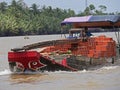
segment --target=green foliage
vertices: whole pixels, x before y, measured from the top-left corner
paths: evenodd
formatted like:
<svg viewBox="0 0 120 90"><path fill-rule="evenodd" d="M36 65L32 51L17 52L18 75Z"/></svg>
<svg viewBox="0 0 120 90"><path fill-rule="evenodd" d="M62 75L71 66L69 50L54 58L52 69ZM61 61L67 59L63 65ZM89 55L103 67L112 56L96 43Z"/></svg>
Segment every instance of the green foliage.
<svg viewBox="0 0 120 90"><path fill-rule="evenodd" d="M73 10L67 9L69 10L65 10L58 8L54 8L54 10L51 6L45 7L47 6L44 6L40 9L38 5L34 4L31 5L31 7L29 7L22 1L24 0L20 0L16 2L16 0L12 0L11 4L9 5L6 4L8 3L2 2L0 4L0 36L6 36L23 35L34 35L39 34L37 35L44 34L56 34L61 32L60 29L61 31L60 23L64 18L72 16L75 16L75 14Z"/></svg>
<svg viewBox="0 0 120 90"><path fill-rule="evenodd" d="M86 8L82 13L81 11L78 15L78 16L91 15L102 15L111 14L111 13L105 13L105 12L107 9L108 8L104 5L99 5L98 7L98 11L96 8L93 4L91 4L87 7ZM115 13L112 13L112 15L113 14Z"/></svg>
<svg viewBox="0 0 120 90"><path fill-rule="evenodd" d="M106 11L107 7L103 5L101 5L99 6L99 10L96 10L94 5L92 4L88 6L84 11L79 13L80 14L75 14L75 12L73 10L69 9L68 10L57 8L53 8L50 6L46 7L46 6L39 8L39 6L35 4L35 3L30 6L32 7L28 7L22 0L15 1L17 0L12 0L11 4L9 5L5 2L1 2L0 5L0 36L8 36L29 35L33 35L50 34L56 34L61 33L61 29L60 22L66 18L68 17L75 16L79 16L95 14L107 14L103 12ZM115 13L111 13L109 14L113 14ZM119 14L119 12L116 13Z"/></svg>

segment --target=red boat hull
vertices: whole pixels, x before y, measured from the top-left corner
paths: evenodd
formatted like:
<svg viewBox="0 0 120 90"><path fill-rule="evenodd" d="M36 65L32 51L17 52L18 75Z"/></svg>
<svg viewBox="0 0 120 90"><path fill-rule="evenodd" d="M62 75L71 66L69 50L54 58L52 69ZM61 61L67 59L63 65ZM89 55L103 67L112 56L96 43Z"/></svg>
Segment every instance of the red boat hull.
<svg viewBox="0 0 120 90"><path fill-rule="evenodd" d="M62 63L59 63L54 60L50 59L52 58L46 57L35 51L25 51L23 52L9 52L8 55L8 60L10 65L11 71L15 72L19 72L17 71L19 68L20 72L28 71L26 70L33 71L38 71L36 70L44 71L42 70L51 71L62 70L73 71L77 71L77 69L75 69ZM15 68L17 69L14 69Z"/></svg>

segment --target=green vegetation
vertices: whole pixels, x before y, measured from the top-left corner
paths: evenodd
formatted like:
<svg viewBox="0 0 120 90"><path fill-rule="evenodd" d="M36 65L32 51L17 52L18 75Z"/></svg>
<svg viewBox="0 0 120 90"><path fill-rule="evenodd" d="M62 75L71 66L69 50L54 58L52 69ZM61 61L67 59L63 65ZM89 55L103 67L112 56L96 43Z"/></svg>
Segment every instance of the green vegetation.
<svg viewBox="0 0 120 90"><path fill-rule="evenodd" d="M75 14L74 10L68 9L69 10L65 10L58 8L52 8L51 6L45 7L47 6L42 6L40 9L37 4L32 4L31 7L29 7L22 1L24 0L20 0L18 1L12 0L11 4L9 5L5 2L1 2L0 5L0 36L11 36L28 35L33 35L50 34L56 34L61 33L61 29L60 22L65 18L73 16L80 16L94 14L100 15L103 14L109 14L107 13L104 13L107 8L106 6L100 5L98 10L95 9L94 5L89 5L84 11L79 13L80 14ZM109 13L110 14L120 14L118 13Z"/></svg>

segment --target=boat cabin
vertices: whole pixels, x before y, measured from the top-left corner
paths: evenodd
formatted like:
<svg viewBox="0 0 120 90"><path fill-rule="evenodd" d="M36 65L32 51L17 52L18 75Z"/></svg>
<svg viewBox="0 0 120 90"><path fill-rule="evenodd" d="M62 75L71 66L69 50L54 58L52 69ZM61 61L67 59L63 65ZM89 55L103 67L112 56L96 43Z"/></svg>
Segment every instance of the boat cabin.
<svg viewBox="0 0 120 90"><path fill-rule="evenodd" d="M79 39L87 37L85 38L87 38L93 35L87 30L89 29L86 28L73 28L69 30L69 37L68 35L67 39Z"/></svg>
<svg viewBox="0 0 120 90"><path fill-rule="evenodd" d="M69 36L66 38L71 39L75 39L79 38L81 34L84 30L85 29L79 28L73 28L69 30Z"/></svg>

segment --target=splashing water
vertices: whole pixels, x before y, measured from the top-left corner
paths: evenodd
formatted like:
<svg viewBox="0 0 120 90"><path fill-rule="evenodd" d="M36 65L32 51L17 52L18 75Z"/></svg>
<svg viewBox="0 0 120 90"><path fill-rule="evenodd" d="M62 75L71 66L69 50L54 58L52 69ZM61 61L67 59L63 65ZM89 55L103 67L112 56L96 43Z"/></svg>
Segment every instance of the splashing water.
<svg viewBox="0 0 120 90"><path fill-rule="evenodd" d="M47 71L43 73L46 74L59 74L70 73L68 74L73 73L85 73L90 71L88 69L88 71L84 69L84 70L79 71L75 72L62 71L48 72ZM99 69L96 70L98 71L101 70L99 71L104 70L109 70L118 68L120 66L105 66ZM6 69L2 71L0 71L0 76L5 75L13 74L12 73L10 70ZM38 74L38 72L36 73L31 73L33 72L29 73L24 73L27 74ZM42 74L41 72L40 74Z"/></svg>
<svg viewBox="0 0 120 90"><path fill-rule="evenodd" d="M13 73L9 70L5 69L6 70L0 71L0 76L3 75L7 75Z"/></svg>
<svg viewBox="0 0 120 90"><path fill-rule="evenodd" d="M101 70L109 70L118 68L120 66L104 66L106 67L102 67Z"/></svg>

